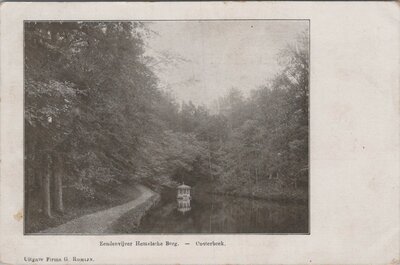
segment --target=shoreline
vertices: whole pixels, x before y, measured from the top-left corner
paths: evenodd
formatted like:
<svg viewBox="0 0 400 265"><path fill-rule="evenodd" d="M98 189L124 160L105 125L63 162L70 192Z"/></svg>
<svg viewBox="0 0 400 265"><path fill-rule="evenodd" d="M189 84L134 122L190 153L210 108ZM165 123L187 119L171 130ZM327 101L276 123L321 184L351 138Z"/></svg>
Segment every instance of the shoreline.
<svg viewBox="0 0 400 265"><path fill-rule="evenodd" d="M134 233L134 231L130 231L131 229L137 230L139 227L142 220L148 213L152 209L160 203L161 195L153 191L154 194L143 203L130 210L122 215L112 223L106 231L106 232L111 233L119 234L130 233Z"/></svg>
<svg viewBox="0 0 400 265"><path fill-rule="evenodd" d="M277 202L283 202L288 203L292 202L295 203L306 203L308 202L308 198L301 198L292 196L280 195L271 195L263 196L247 194L242 194L233 192L213 191L207 191L204 193L211 194L225 196L235 197L240 198L244 198L257 200L261 200Z"/></svg>

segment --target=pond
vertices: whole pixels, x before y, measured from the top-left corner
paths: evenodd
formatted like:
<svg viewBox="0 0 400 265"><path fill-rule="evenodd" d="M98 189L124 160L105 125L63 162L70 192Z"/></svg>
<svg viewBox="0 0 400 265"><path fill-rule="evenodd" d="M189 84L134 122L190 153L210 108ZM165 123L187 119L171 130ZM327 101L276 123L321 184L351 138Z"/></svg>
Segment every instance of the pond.
<svg viewBox="0 0 400 265"><path fill-rule="evenodd" d="M177 200L175 192L171 191L162 195L162 199L159 205L152 210L142 219L141 224L136 232L139 233L308 233L308 208L307 203L290 203L276 202L239 197L219 195L204 193L196 193L191 200Z"/></svg>

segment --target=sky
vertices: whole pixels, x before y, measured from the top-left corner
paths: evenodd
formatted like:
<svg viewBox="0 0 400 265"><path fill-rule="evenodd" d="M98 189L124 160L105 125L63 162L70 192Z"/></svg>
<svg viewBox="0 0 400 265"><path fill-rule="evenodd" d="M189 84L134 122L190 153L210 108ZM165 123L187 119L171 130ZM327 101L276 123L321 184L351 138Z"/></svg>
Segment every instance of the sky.
<svg viewBox="0 0 400 265"><path fill-rule="evenodd" d="M216 99L225 95L230 88L235 87L241 90L245 96L249 95L250 91L266 83L280 69L277 60L279 51L289 44L295 42L296 36L308 28L308 21L292 20L244 20L240 21L171 21L149 22L147 25L153 33L147 40L147 55L168 58L167 63L160 63L154 68L162 86L172 91L178 103L182 101L191 101L197 105L211 106Z"/></svg>

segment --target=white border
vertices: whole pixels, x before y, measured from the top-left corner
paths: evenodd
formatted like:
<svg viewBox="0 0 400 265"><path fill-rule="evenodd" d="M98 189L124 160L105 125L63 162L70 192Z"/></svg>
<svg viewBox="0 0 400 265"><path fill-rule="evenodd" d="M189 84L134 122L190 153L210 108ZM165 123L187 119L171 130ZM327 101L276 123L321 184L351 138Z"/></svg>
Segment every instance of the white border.
<svg viewBox="0 0 400 265"><path fill-rule="evenodd" d="M25 256L34 257L59 257L67 256L94 257L94 264L200 264L388 264L399 260L399 225L400 221L399 194L399 78L400 11L396 2L236 2L196 2L170 3L2 3L1 8L1 115L0 244L0 262L23 265ZM311 19L311 199L311 235L196 235L190 236L172 235L90 236L23 236L22 221L15 217L23 208L23 155L22 150L23 100L23 86L22 29L24 20L91 20L168 19L223 19ZM173 248L139 247L124 248L99 247L99 240L122 240L175 240L179 242L213 239L226 241L227 247L183 247Z"/></svg>

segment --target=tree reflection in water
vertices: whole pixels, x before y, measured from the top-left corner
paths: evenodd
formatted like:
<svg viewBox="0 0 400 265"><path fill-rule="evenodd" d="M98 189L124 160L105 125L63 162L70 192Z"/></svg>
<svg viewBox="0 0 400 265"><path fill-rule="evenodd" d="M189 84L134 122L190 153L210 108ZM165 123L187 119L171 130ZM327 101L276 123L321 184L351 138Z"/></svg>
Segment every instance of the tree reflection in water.
<svg viewBox="0 0 400 265"><path fill-rule="evenodd" d="M208 194L204 193L197 193L195 197L191 200L186 199L176 200L175 193L172 193L170 197L164 198L158 206L151 211L143 218L139 229L133 232L146 233L308 233L308 208L307 203L301 203L273 202L269 201Z"/></svg>

